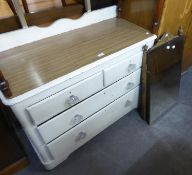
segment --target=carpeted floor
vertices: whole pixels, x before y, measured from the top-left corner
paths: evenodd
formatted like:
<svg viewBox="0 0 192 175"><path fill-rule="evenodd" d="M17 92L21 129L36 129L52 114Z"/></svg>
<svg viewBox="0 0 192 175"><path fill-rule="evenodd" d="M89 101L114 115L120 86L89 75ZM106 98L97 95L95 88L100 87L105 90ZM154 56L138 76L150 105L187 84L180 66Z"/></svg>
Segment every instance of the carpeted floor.
<svg viewBox="0 0 192 175"><path fill-rule="evenodd" d="M64 162L52 171L45 171L30 146L27 146L30 162L30 166L16 174L17 175L192 175L192 69L183 75L181 83L180 102L166 114L164 115L162 119L150 126L140 119L139 115L134 111L127 115L86 144L75 152Z"/></svg>

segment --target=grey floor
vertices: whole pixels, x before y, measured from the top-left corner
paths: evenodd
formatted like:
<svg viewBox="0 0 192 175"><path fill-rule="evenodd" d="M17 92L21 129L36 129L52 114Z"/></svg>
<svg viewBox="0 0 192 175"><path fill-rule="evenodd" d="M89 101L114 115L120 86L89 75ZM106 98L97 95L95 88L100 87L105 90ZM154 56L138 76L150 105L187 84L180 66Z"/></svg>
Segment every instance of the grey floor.
<svg viewBox="0 0 192 175"><path fill-rule="evenodd" d="M166 114L164 115L162 119L150 126L141 120L136 111L131 112L130 114L124 117L113 125L97 136L85 145L72 154L68 159L52 171L45 171L32 149L31 147L26 145L29 156L30 165L26 168L15 175L192 175L192 69L183 75L181 85L180 99L179 103Z"/></svg>

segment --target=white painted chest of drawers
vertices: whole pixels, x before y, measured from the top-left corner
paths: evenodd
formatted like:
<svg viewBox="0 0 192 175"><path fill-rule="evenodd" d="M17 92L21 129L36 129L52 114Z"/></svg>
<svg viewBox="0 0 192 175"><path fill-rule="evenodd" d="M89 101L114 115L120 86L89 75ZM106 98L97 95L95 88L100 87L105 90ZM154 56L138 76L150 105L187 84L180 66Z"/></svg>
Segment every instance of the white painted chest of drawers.
<svg viewBox="0 0 192 175"><path fill-rule="evenodd" d="M113 54L108 57L102 59L99 61L107 60L100 64L83 73L78 75L71 79L62 83L58 86L56 86L21 102L11 106L12 109L17 116L22 124L27 135L35 150L46 169L52 169L66 159L74 151L113 123L138 106L139 91L142 59L142 48L146 43L150 48L153 44L155 38L150 38L134 46L134 48L125 48L124 52L119 51L119 56L113 56Z"/></svg>
<svg viewBox="0 0 192 175"><path fill-rule="evenodd" d="M74 151L116 121L132 110L138 107L138 102L140 87L140 79L143 53L142 49L144 45L148 45L149 48L153 46L156 36L152 35L144 39L132 44L106 56L103 56L105 53L100 54L100 49L97 56L102 55L102 58L91 62L91 63L81 67L76 70L57 79L23 95L12 99L6 99L0 91L0 96L3 103L10 106L17 117L39 158L46 169L52 169L66 159ZM105 48L106 50L110 50L110 48Z"/></svg>

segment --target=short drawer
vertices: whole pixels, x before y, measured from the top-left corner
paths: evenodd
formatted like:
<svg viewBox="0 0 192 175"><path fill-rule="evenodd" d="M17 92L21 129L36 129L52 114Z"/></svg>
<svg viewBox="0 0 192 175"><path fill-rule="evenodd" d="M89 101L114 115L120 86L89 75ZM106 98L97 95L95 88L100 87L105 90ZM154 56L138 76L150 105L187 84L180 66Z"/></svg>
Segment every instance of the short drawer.
<svg viewBox="0 0 192 175"><path fill-rule="evenodd" d="M140 84L140 79L141 69L138 70L127 77L126 77L114 84L98 93L88 99L84 101L72 108L55 117L47 122L38 127L38 129L42 137L46 143L50 142L51 141L73 127L80 123L87 118L106 106L125 94L127 93L136 87Z"/></svg>
<svg viewBox="0 0 192 175"><path fill-rule="evenodd" d="M108 86L124 77L130 74L136 70L141 67L142 63L142 57L143 53L141 51L140 53L129 58L129 57L119 63L115 64L110 67L105 69L104 72L104 85L107 86Z"/></svg>
<svg viewBox="0 0 192 175"><path fill-rule="evenodd" d="M35 124L38 125L42 123L65 110L75 105L90 96L103 89L103 76L102 72L92 76L68 88L61 91L56 94L51 96L32 106L27 108L27 110Z"/></svg>
<svg viewBox="0 0 192 175"><path fill-rule="evenodd" d="M95 114L91 117L86 120L76 127L75 127L71 130L65 133L65 134L48 144L48 148L54 159L58 160L62 160L67 158L69 155L71 153L78 148L84 144L99 133L119 119L126 114L137 107L138 105L138 101L139 87L137 87L129 93L125 95L108 106Z"/></svg>

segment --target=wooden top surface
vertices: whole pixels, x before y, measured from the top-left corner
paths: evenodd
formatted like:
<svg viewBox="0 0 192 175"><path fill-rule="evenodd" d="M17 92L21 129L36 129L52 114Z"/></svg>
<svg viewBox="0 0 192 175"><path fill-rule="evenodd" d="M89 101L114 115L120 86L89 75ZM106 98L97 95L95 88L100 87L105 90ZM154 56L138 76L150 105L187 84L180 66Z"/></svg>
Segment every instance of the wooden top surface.
<svg viewBox="0 0 192 175"><path fill-rule="evenodd" d="M152 36L153 35L146 35L147 31L122 19L115 18L113 19L107 20L90 26L75 30L55 36L11 49L0 53L0 69L3 73L6 80L8 80L13 96L11 97L15 97L40 86L75 70L81 67L91 63L99 59L97 55L102 52L107 56L111 54L136 43Z"/></svg>

